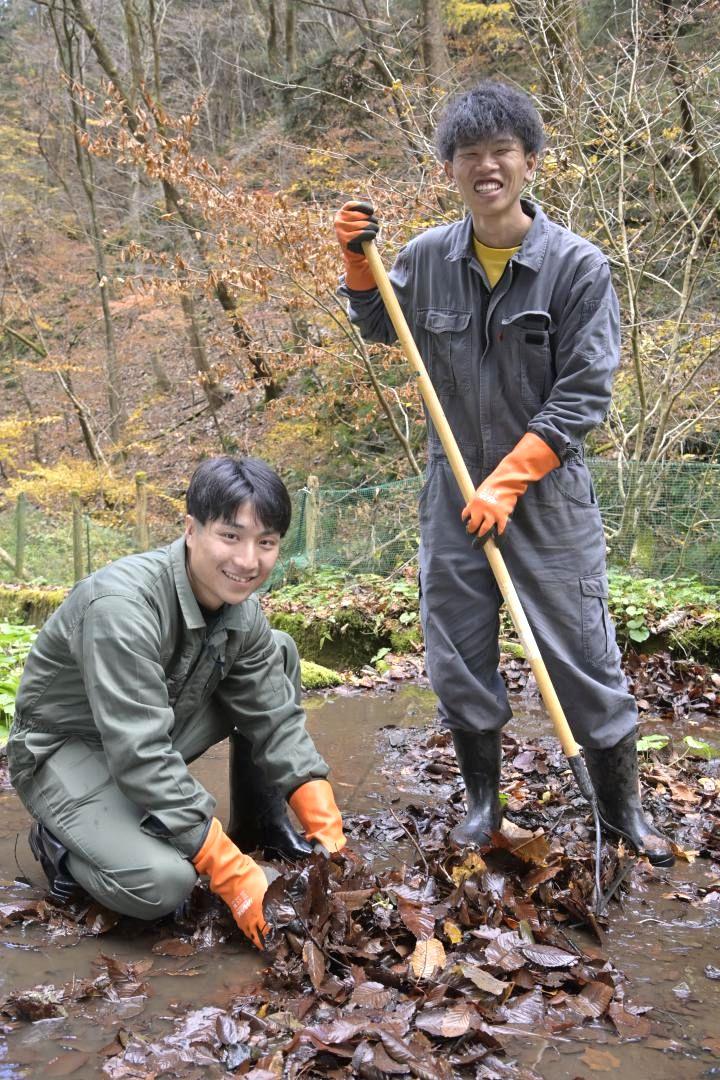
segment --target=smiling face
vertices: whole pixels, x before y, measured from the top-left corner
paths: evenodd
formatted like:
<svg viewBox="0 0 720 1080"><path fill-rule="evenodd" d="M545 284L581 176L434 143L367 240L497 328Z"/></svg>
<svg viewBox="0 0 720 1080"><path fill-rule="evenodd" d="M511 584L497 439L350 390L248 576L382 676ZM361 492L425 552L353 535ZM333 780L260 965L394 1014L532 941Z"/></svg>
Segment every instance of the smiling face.
<svg viewBox="0 0 720 1080"><path fill-rule="evenodd" d="M187 573L192 590L200 605L210 610L216 610L224 604L238 604L245 600L267 580L279 556L281 534L270 529L257 519L253 505L249 502L240 505L236 510L232 524L219 520L209 521L204 525L189 514L186 518Z"/></svg>
<svg viewBox="0 0 720 1080"><path fill-rule="evenodd" d="M532 178L537 164L537 154L526 152L521 141L515 137L499 135L480 142L458 145L451 161L446 161L444 167L449 179L454 180L465 204L472 214L476 234L482 242L485 235L490 246L511 246L520 241L527 230L529 221L520 204L520 197L524 187Z"/></svg>

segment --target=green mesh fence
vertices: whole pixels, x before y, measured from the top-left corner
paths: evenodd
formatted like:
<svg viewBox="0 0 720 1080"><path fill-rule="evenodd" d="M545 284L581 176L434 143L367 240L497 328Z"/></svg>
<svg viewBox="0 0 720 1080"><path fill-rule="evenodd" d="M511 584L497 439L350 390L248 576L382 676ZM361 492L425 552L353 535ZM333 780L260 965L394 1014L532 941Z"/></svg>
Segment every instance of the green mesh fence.
<svg viewBox="0 0 720 1080"><path fill-rule="evenodd" d="M26 526L24 564L24 579L55 585L69 585L75 581L74 564L75 554L71 521L66 517L50 517L41 509L28 505L25 514ZM136 550L133 528L112 528L98 523L88 514L83 514L81 525L80 562L83 576L115 560ZM16 510L10 509L0 513L0 548L15 561L17 550ZM179 534L180 527L169 524L150 533L150 546L158 546L169 542ZM4 559L0 559L0 581L9 582L17 581L12 566Z"/></svg>
<svg viewBox="0 0 720 1080"><path fill-rule="evenodd" d="M650 577L693 576L708 584L720 585L720 465L675 462L653 467L636 466L621 473L615 461L597 459L588 461L608 535L610 564ZM369 572L387 574L416 559L418 542L417 499L423 481L421 477L357 489L304 489L293 496L293 521L273 581L278 582L295 568L333 567L350 575ZM65 518L51 521L43 511L28 506L26 518L25 577L61 586L74 581L74 559L71 523ZM83 517L82 570L84 574L136 549L132 530L110 529ZM16 581L12 565L16 549L16 517L12 507L0 515L0 546L7 558L0 558L0 580ZM151 547L167 543L180 533L180 523L170 522L150 530Z"/></svg>
<svg viewBox="0 0 720 1080"><path fill-rule="evenodd" d="M663 465L626 467L621 473L615 461L594 458L588 461L608 535L608 562L649 577L694 576L707 584L720 584L720 466L697 463L668 463ZM419 478L350 490L321 489L316 493L306 489L295 496L293 527L282 550L285 570L289 564L336 567L349 572L389 573L416 557L418 538L416 503L423 480Z"/></svg>

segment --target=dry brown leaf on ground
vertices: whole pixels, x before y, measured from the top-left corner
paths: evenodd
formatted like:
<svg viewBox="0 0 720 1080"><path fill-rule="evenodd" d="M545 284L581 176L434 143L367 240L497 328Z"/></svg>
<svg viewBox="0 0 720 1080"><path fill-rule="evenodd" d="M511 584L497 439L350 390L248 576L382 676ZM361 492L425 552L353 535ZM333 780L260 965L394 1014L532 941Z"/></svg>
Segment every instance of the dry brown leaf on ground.
<svg viewBox="0 0 720 1080"><path fill-rule="evenodd" d="M437 972L444 968L446 961L446 953L442 944L436 937L418 941L414 951L410 958L410 966L417 979L429 979Z"/></svg>

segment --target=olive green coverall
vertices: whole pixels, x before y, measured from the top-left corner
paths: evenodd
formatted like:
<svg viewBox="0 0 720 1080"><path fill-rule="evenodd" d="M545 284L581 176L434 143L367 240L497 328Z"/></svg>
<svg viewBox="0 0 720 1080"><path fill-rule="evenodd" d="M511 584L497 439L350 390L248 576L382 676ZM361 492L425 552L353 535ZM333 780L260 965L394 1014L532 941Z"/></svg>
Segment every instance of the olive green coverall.
<svg viewBox="0 0 720 1080"><path fill-rule="evenodd" d="M286 798L301 784L327 776L329 770L305 729L305 715L299 704L299 661L293 639L271 630L255 596L223 609L208 628L192 591L185 568L185 541L181 537L167 548L123 558L81 581L41 630L25 666L7 748L11 779L26 808L68 848L67 867L73 878L97 901L121 913L150 920L170 912L188 895L198 877L190 859L201 848L216 801L191 774L186 765L216 743L237 733L250 743L253 762Z"/></svg>

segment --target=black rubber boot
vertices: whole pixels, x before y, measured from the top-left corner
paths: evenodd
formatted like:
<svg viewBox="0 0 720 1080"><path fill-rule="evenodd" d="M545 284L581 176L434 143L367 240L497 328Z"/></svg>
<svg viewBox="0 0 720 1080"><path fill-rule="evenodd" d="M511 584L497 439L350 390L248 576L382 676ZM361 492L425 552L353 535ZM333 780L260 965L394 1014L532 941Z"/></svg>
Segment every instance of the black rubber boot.
<svg viewBox="0 0 720 1080"><path fill-rule="evenodd" d="M65 857L69 852L54 835L41 823L36 822L30 827L29 838L29 845L36 860L39 861L49 883L51 895L58 900L65 901L69 900L72 895L80 891L80 887L65 867Z"/></svg>
<svg viewBox="0 0 720 1080"><path fill-rule="evenodd" d="M459 846L475 845L484 846L489 845L491 833L499 828L502 818L502 809L499 799L499 789L501 765L501 736L499 732L489 732L477 733L453 729L452 736L458 762L465 785L468 810L465 820L452 830L450 836L453 843Z"/></svg>
<svg viewBox="0 0 720 1080"><path fill-rule="evenodd" d="M634 730L613 747L600 749L584 748L584 755L597 797L601 821L607 829L629 841L640 855L646 857L654 866L672 867L675 860L670 843L645 816L641 805L637 753L637 730Z"/></svg>
<svg viewBox="0 0 720 1080"><path fill-rule="evenodd" d="M312 855L313 848L292 826L288 817L286 802L278 790L266 783L260 771L252 762L249 741L236 734L230 737L229 779L230 801L230 821L226 832L241 851L248 852L260 849L269 857L276 855L291 861L299 861Z"/></svg>

